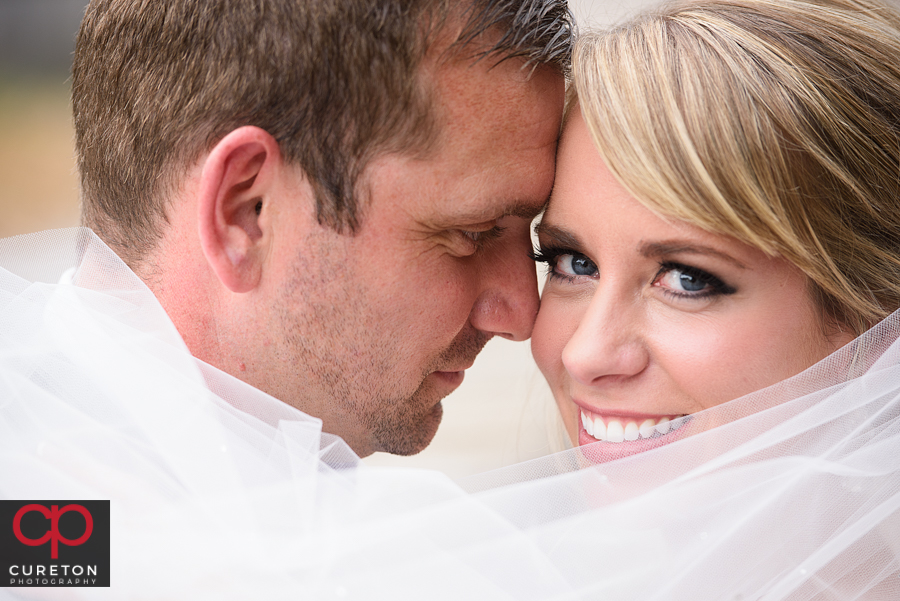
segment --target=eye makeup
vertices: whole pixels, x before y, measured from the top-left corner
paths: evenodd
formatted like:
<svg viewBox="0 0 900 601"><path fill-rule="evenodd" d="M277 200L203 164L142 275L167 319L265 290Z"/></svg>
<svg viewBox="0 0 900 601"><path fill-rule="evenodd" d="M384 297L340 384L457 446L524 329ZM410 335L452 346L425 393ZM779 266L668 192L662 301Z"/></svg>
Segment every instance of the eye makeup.
<svg viewBox="0 0 900 601"><path fill-rule="evenodd" d="M653 286L661 287L667 294L678 298L689 299L705 299L717 296L734 294L737 289L725 283L718 277L704 270L686 264L670 261L666 261L660 264L660 268L653 282Z"/></svg>
<svg viewBox="0 0 900 601"><path fill-rule="evenodd" d="M584 255L569 249L546 246L535 250L531 254L531 258L537 262L546 264L549 279L562 278L568 281L573 281L578 277L596 277L599 272L594 262ZM568 268L562 266L568 264Z"/></svg>

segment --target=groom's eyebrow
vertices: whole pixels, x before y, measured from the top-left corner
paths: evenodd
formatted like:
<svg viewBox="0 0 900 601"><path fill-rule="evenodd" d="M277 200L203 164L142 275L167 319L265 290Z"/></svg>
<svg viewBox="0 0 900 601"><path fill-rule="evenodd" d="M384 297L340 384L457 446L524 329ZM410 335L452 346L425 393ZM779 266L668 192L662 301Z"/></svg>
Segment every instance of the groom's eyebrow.
<svg viewBox="0 0 900 601"><path fill-rule="evenodd" d="M519 217L530 221L539 215L543 209L543 205L526 201L516 201L500 208L494 207L490 207L475 209L470 211L457 213L452 216L454 222L466 222L477 223L490 221L509 216Z"/></svg>
<svg viewBox="0 0 900 601"><path fill-rule="evenodd" d="M521 201L505 208L504 212L504 216L513 216L531 220L535 218L543 211L545 202L539 204L531 202Z"/></svg>

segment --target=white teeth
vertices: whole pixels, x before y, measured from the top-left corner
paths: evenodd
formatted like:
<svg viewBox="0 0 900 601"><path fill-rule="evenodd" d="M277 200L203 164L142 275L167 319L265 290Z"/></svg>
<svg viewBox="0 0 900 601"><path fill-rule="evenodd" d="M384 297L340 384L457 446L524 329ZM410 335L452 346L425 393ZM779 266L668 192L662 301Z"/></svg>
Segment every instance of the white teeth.
<svg viewBox="0 0 900 601"><path fill-rule="evenodd" d="M633 441L638 439L640 435L638 427L636 423L631 421L626 424L624 431L624 436L625 440L629 441Z"/></svg>
<svg viewBox="0 0 900 601"><path fill-rule="evenodd" d="M650 418L644 420L639 424L635 421L628 421L624 423L620 420L607 418L606 423L602 417L591 417L582 410L581 415L582 425L587 434L598 440L616 443L627 441L634 441L640 438L650 438L657 435L664 435L679 428L686 421L680 417L673 421L667 417L663 417L657 420Z"/></svg>
<svg viewBox="0 0 900 601"><path fill-rule="evenodd" d="M607 425L607 440L611 442L623 442L625 438L624 428L619 420L611 420Z"/></svg>
<svg viewBox="0 0 900 601"><path fill-rule="evenodd" d="M669 432L670 426L670 421L668 417L664 417L659 420L656 426L657 432L661 434L665 434Z"/></svg>

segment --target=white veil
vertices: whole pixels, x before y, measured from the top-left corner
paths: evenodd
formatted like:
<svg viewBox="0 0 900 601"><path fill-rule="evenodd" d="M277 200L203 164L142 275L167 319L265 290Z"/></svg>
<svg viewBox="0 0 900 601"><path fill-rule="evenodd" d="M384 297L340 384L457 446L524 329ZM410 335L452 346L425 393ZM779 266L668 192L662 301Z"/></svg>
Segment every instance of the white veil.
<svg viewBox="0 0 900 601"><path fill-rule="evenodd" d="M893 315L856 341L794 378L691 417L689 437L649 452L590 467L590 446L468 479L464 484L470 491L485 490L478 497L510 518L522 529L561 537L553 563L571 568L565 574L568 582L592 591L605 590L601 572L613 581L620 564L640 563L640 554L621 558L615 544L633 535L655 541L644 552L659 559L652 577L630 591L617 590L606 599L900 599L900 345L898 341L900 314ZM568 554L570 561L557 560L557 552Z"/></svg>
<svg viewBox="0 0 900 601"><path fill-rule="evenodd" d="M321 433L320 422L191 357L160 305L136 276L88 230L73 228L0 241L0 499L111 499L111 588L0 588L0 598L96 599L617 599L715 600L900 599L900 316L895 314L850 345L805 372L778 385L692 416L685 438L652 451L592 466L589 446L467 479L460 485L433 471L365 467L341 440Z"/></svg>

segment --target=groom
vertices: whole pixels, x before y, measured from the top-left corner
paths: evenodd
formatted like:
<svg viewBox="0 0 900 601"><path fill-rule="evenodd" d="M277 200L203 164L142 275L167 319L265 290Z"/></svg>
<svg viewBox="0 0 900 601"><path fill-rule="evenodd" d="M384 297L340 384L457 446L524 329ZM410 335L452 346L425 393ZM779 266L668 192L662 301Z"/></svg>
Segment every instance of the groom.
<svg viewBox="0 0 900 601"><path fill-rule="evenodd" d="M495 335L517 340L529 338L538 303L528 227L550 194L572 31L565 0L156 0L91 0L78 36L73 69L73 98L84 220L152 289L195 356L321 420L325 431L339 435L362 457L378 451L412 455L429 444L441 420L441 399L455 389L485 343Z"/></svg>

